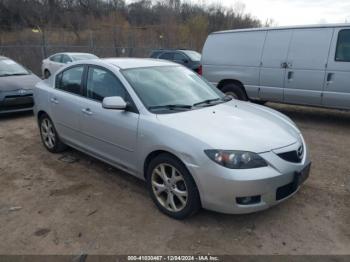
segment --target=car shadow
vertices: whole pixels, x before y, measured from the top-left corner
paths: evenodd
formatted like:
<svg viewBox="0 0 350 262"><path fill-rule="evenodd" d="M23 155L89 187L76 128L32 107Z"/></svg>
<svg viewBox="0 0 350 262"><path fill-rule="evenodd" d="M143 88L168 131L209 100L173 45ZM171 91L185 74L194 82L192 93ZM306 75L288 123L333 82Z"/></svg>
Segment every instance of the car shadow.
<svg viewBox="0 0 350 262"><path fill-rule="evenodd" d="M20 112L8 113L0 114L0 121L2 121L18 119L20 118L33 116L33 111L23 111L25 112Z"/></svg>
<svg viewBox="0 0 350 262"><path fill-rule="evenodd" d="M274 109L290 117L294 121L303 123L320 124L325 124L330 125L350 128L350 111L341 110L333 109L326 109L322 108L301 106L280 104L274 103L267 103L266 106Z"/></svg>

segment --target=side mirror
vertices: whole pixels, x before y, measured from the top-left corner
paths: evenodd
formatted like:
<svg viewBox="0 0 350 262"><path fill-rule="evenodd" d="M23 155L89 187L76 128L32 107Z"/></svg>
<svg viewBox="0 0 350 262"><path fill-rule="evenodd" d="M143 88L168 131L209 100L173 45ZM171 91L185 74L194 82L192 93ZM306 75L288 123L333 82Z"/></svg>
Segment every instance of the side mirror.
<svg viewBox="0 0 350 262"><path fill-rule="evenodd" d="M189 60L185 59L183 59L183 63L185 63L185 64L189 63Z"/></svg>
<svg viewBox="0 0 350 262"><path fill-rule="evenodd" d="M113 96L115 97L105 97L103 100L102 104L103 108L108 109L120 110L124 110L127 108L127 104L124 100L124 99L118 96Z"/></svg>

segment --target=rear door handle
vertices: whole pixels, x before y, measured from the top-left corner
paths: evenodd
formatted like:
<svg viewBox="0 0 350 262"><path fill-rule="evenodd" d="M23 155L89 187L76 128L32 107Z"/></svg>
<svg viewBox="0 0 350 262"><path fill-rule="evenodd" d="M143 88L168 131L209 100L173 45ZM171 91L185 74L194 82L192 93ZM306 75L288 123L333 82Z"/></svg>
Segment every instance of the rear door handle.
<svg viewBox="0 0 350 262"><path fill-rule="evenodd" d="M58 104L59 103L57 99L58 98L52 98L50 99L51 103Z"/></svg>
<svg viewBox="0 0 350 262"><path fill-rule="evenodd" d="M82 109L82 112L87 115L90 116L92 115L92 111L88 108L84 108L86 109Z"/></svg>

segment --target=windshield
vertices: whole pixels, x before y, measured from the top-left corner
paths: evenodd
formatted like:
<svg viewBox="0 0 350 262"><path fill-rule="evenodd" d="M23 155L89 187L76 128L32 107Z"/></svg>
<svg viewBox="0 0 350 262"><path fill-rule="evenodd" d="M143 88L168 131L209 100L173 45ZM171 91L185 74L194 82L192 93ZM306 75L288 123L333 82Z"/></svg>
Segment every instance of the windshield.
<svg viewBox="0 0 350 262"><path fill-rule="evenodd" d="M157 67L139 68L123 70L124 75L146 107L151 111L162 109L165 110L173 110L177 109L190 110L195 106L203 105L211 105L215 102L223 102L225 95L204 80L192 71L186 68L177 66L167 66L165 67Z"/></svg>
<svg viewBox="0 0 350 262"><path fill-rule="evenodd" d="M76 55L71 55L71 57L72 57L74 61L87 60L94 59L98 59L98 57L92 54L74 54Z"/></svg>
<svg viewBox="0 0 350 262"><path fill-rule="evenodd" d="M184 53L189 56L192 61L200 61L201 59L201 54L195 51L185 50L183 50Z"/></svg>
<svg viewBox="0 0 350 262"><path fill-rule="evenodd" d="M22 66L18 64L12 60L6 58L4 59L0 59L0 77L3 76L23 75L27 75L30 74L29 71Z"/></svg>

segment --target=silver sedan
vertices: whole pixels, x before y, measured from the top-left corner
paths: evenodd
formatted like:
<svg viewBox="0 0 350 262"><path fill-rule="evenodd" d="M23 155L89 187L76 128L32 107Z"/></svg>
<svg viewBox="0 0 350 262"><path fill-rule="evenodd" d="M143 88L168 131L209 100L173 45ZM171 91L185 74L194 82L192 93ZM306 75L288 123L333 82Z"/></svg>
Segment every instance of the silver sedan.
<svg viewBox="0 0 350 262"><path fill-rule="evenodd" d="M245 102L238 101L226 96L195 73L182 66L170 62L147 59L99 59L71 64L58 72L47 80L40 82L35 90L35 113L38 119L43 144L51 153L61 152L68 145L95 157L146 181L151 197L160 210L173 218L183 219L197 212L201 207L220 212L233 214L259 211L279 203L296 193L309 174L310 164L308 150L302 135L294 123L287 117L269 108Z"/></svg>

